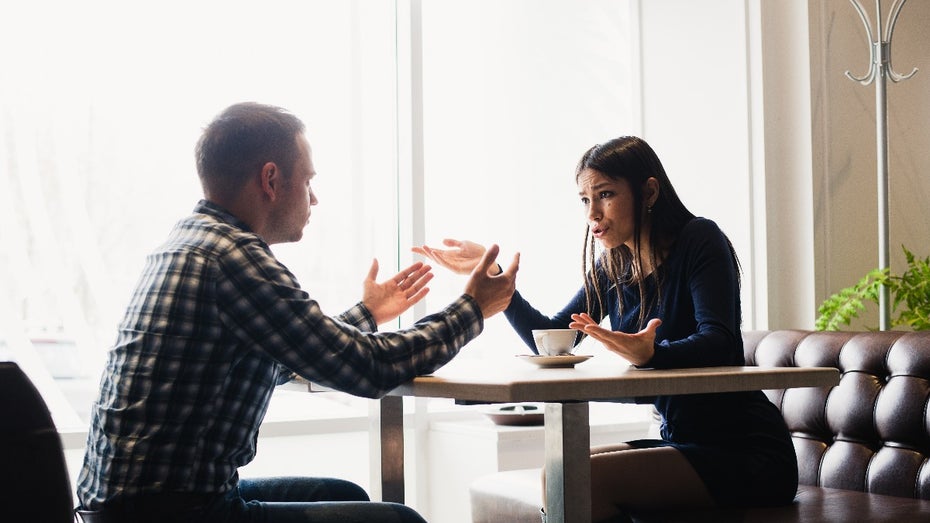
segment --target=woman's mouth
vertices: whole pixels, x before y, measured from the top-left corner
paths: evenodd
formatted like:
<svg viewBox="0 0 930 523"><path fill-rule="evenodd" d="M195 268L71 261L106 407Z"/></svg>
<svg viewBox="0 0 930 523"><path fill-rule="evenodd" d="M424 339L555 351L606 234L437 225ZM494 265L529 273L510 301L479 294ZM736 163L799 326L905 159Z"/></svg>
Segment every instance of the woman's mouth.
<svg viewBox="0 0 930 523"><path fill-rule="evenodd" d="M592 227L591 230L592 235L596 238L599 239L605 234L608 229L609 228L605 227L598 226L596 227Z"/></svg>

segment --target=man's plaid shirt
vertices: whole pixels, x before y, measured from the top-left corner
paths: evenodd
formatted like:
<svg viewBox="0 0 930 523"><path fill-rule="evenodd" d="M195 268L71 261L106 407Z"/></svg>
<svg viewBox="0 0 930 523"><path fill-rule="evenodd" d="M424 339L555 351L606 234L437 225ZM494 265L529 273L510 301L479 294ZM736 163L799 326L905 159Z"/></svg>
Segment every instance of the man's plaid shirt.
<svg viewBox="0 0 930 523"><path fill-rule="evenodd" d="M84 465L78 481L78 498L87 509L116 497L162 492L223 493L237 484L237 469L254 458L258 431L274 387L298 375L317 383L360 396L378 397L419 374L429 373L449 361L465 343L477 336L483 328L482 314L473 299L464 295L440 312L420 320L415 327L396 332L375 333L377 327L367 308L359 303L335 318L324 315L317 303L301 290L294 276L276 259L265 242L241 222L210 202L200 201L192 215L178 223L166 243L150 255L133 294L102 376L100 395L93 407Z"/></svg>

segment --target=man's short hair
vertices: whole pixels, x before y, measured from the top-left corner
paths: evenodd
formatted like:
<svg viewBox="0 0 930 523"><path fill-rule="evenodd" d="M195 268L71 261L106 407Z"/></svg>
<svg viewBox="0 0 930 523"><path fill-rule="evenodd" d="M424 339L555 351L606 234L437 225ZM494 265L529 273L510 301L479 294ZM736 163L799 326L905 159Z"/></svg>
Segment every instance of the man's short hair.
<svg viewBox="0 0 930 523"><path fill-rule="evenodd" d="M213 119L204 130L197 144L195 154L198 174L205 192L223 195L232 195L242 188L249 177L259 171L266 162L276 162L285 176L289 177L298 157L297 137L306 130L302 121L283 108L251 102L246 102L230 106Z"/></svg>

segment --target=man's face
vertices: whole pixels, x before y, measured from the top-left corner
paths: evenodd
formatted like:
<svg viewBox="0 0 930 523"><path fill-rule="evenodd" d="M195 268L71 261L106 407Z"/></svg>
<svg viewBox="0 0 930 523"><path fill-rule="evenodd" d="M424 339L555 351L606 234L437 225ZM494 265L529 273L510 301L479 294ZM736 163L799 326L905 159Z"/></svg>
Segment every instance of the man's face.
<svg viewBox="0 0 930 523"><path fill-rule="evenodd" d="M319 203L310 186L311 179L316 175L312 162L310 146L305 136L301 135L296 137L298 152L297 160L293 167L292 172L288 173L271 219L269 228L271 232L265 240L269 243L296 242L302 238L304 228L308 224L312 206Z"/></svg>

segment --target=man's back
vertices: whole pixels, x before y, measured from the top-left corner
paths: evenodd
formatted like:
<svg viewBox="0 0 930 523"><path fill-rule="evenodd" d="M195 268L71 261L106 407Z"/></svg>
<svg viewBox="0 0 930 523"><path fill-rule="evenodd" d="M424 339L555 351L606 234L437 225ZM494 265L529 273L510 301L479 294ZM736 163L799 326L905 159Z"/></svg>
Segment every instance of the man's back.
<svg viewBox="0 0 930 523"><path fill-rule="evenodd" d="M86 467L79 480L78 493L85 507L118 493L133 494L156 488L186 492L217 492L235 484L235 470L255 457L254 441L272 391L282 373L275 361L263 352L250 350L224 323L224 309L233 306L234 293L224 292L224 273L237 264L244 270L254 270L255 260L243 256L254 249L243 249L245 243L262 250L263 242L253 234L220 219L201 204L198 212L178 223L167 242L150 255L120 327L118 338L109 355L99 399L94 405L86 459L100 460L97 473L106 472L106 479L89 475Z"/></svg>

